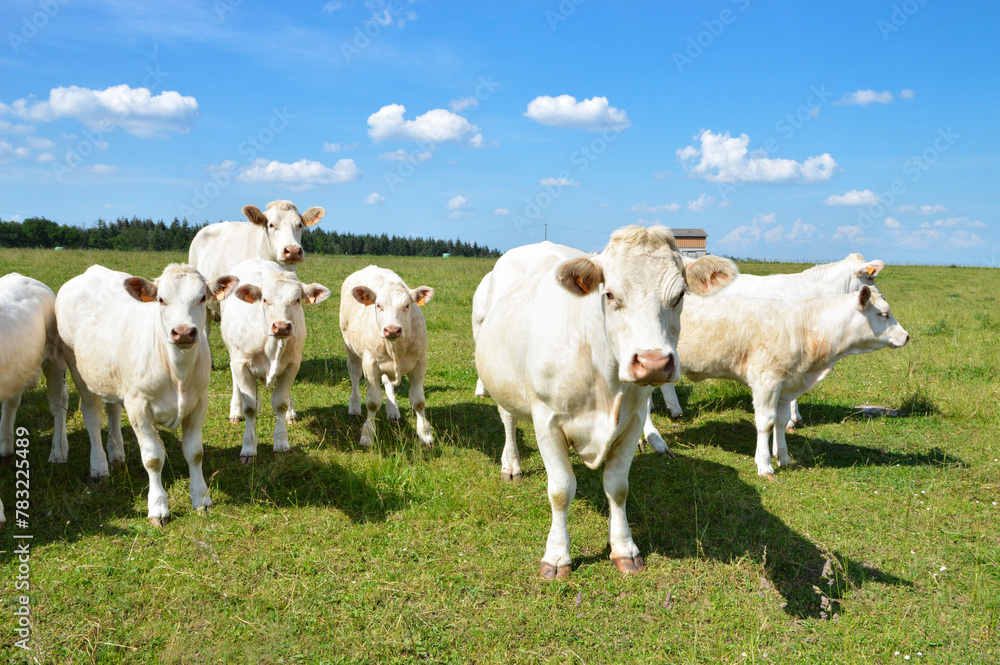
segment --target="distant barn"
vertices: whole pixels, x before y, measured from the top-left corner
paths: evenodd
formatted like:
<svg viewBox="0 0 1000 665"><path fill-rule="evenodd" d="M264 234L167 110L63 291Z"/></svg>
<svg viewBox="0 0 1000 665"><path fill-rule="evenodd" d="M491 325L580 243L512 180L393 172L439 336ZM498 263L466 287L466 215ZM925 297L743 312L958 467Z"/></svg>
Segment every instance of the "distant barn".
<svg viewBox="0 0 1000 665"><path fill-rule="evenodd" d="M683 256L697 259L707 254L706 246L707 238L707 234L703 229L685 228L672 228L678 249Z"/></svg>

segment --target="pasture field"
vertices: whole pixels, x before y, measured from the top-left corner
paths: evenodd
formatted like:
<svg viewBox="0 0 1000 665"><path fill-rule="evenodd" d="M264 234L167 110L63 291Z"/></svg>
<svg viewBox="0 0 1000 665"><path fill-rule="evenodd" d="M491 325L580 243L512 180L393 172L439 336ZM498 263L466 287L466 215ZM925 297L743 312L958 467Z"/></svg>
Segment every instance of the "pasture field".
<svg viewBox="0 0 1000 665"><path fill-rule="evenodd" d="M229 424L230 378L227 353L215 329L211 405L205 428L205 474L215 506L204 519L190 510L188 472L175 433L161 432L168 453L164 474L173 520L160 530L145 522L147 480L130 427L124 430L128 462L103 483L88 483L88 443L75 391L70 383L69 464L47 464L52 426L42 386L25 395L17 421L30 431L30 526L24 531L14 525L14 468L0 468L0 491L10 523L0 535L1 661L57 663L825 663L1000 663L1000 354L1000 270L887 265L877 282L913 341L905 348L843 359L831 376L800 400L806 426L787 439L797 466L779 471L775 482L758 478L753 461L755 435L749 390L728 382L679 383L686 418L672 423L657 396L656 422L677 458L660 458L648 449L637 453L630 476L629 519L649 569L625 578L608 563L607 506L599 474L577 462L578 494L569 515L575 568L569 582L544 582L536 575L550 521L545 475L530 424L521 424L524 480L508 485L499 478L503 428L491 399L476 399L470 314L473 291L493 260L308 256L299 276L331 288L331 300L306 310L309 337L293 394L300 421L289 428L293 454L275 460L269 444L274 418L263 390L258 463L246 468L237 462L243 426ZM396 270L412 286L430 284L438 293L424 309L430 337L427 406L437 441L429 454L421 451L404 389L398 391L404 422L392 427L381 414L375 449L358 450L361 422L347 418L349 383L338 322L339 286L349 273L371 262ZM95 262L154 279L175 254L0 249L0 274L16 270L57 287ZM30 596L32 653L14 647L18 595ZM30 589L14 591L20 567L13 533L30 533ZM865 418L852 408L865 402L904 410L905 416ZM750 273L798 271L805 265L741 264Z"/></svg>

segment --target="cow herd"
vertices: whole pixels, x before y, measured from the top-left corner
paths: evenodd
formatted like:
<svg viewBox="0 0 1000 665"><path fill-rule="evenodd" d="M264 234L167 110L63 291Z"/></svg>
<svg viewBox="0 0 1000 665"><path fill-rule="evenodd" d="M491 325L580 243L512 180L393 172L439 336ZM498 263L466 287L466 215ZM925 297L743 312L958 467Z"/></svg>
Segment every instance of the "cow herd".
<svg viewBox="0 0 1000 665"><path fill-rule="evenodd" d="M625 574L646 568L631 534L625 510L630 465L641 436L661 455L670 452L650 420L651 394L659 386L672 416L682 414L672 384L681 377L733 379L751 387L757 430L756 464L759 475L773 477L772 456L789 465L784 429L802 423L794 400L825 376L842 356L904 346L909 339L873 283L884 264L856 255L794 275L742 276L730 260L713 256L683 260L669 228L631 226L614 232L602 253L592 254L547 242L517 248L504 254L481 282L472 303L472 327L476 345L477 395L489 394L497 404L505 434L500 473L506 481L522 476L515 429L520 420L531 420L547 476L552 522L539 572L544 579L565 578L571 571L568 512L577 488L570 450L593 470L603 465L612 564ZM202 426L207 414L211 360L208 339L210 321L222 318L218 329L229 352L232 379L231 422L246 421L239 461L250 464L257 454L258 383L270 388L275 419L273 452L289 451L287 424L296 418L291 388L299 368L306 335L304 306L322 303L331 293L325 285L300 283L294 268L302 260L301 229L319 223L326 211L313 207L302 214L288 201L274 201L262 212L253 205L242 209L250 223L224 222L204 227L191 243L188 265L171 264L153 281L96 265L66 282L55 295L41 282L13 273L0 278L0 457L14 454L14 416L23 393L44 371L54 428L51 462L65 462L68 458L66 369L76 385L91 446L90 476L100 479L125 458L121 427L123 409L128 413L149 478L148 519L158 527L170 519L161 474L166 454L156 428L181 429L181 447L189 468L191 504L198 511L212 506L202 469ZM394 389L406 375L420 441L430 447L435 437L424 410L428 336L421 308L435 296L433 287L410 288L393 271L371 265L349 276L341 287L340 320L352 389L347 412L361 417L360 377L366 380L365 418L359 444L368 448L375 438L375 417L385 396L387 417L401 418ZM101 444L102 406L108 417L107 447Z"/></svg>

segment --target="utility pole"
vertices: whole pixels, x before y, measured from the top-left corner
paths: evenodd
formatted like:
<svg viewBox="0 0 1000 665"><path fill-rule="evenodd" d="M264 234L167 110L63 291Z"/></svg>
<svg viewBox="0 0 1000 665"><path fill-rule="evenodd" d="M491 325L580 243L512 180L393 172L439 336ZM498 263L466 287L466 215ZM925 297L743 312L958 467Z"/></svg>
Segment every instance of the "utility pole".
<svg viewBox="0 0 1000 665"><path fill-rule="evenodd" d="M547 223L544 223L544 240L548 241L547 240Z"/></svg>

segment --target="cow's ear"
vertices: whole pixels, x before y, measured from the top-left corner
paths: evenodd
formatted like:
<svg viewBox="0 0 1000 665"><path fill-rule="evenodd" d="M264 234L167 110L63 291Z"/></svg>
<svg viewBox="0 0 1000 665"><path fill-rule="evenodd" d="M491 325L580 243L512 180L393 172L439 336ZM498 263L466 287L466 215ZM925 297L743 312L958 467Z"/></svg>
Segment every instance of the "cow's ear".
<svg viewBox="0 0 1000 665"><path fill-rule="evenodd" d="M239 279L233 275L222 275L207 286L210 297L218 301L224 300L239 284Z"/></svg>
<svg viewBox="0 0 1000 665"><path fill-rule="evenodd" d="M307 226L312 226L319 223L325 215L326 213L325 209L321 207L311 207L301 216L303 223Z"/></svg>
<svg viewBox="0 0 1000 665"><path fill-rule="evenodd" d="M251 205L247 205L242 208L242 211L249 221L257 225L266 226L268 221L265 215L255 206Z"/></svg>
<svg viewBox="0 0 1000 665"><path fill-rule="evenodd" d="M366 306L374 305L375 299L375 293L369 288L365 286L357 286L352 289L351 294L358 302Z"/></svg>
<svg viewBox="0 0 1000 665"><path fill-rule="evenodd" d="M871 289L865 284L858 293L858 307L859 311L863 311L868 304L871 300L872 294Z"/></svg>
<svg viewBox="0 0 1000 665"><path fill-rule="evenodd" d="M880 260L874 260L863 264L858 271L858 277L866 277L873 278L877 276L884 267L884 262Z"/></svg>
<svg viewBox="0 0 1000 665"><path fill-rule="evenodd" d="M323 285L316 283L303 286L303 294L306 300L310 304L317 304L326 300L330 295L330 291Z"/></svg>
<svg viewBox="0 0 1000 665"><path fill-rule="evenodd" d="M410 291L411 300L419 306L422 306L428 303L434 297L435 293L433 288L426 286L421 286Z"/></svg>
<svg viewBox="0 0 1000 665"><path fill-rule="evenodd" d="M131 297L141 302L155 302L157 295L157 286L152 282L141 277L131 277L124 280L124 287Z"/></svg>
<svg viewBox="0 0 1000 665"><path fill-rule="evenodd" d="M739 273L738 269L732 261L718 256L705 256L684 266L683 275L689 291L697 295L708 295L726 286L734 280Z"/></svg>
<svg viewBox="0 0 1000 665"><path fill-rule="evenodd" d="M262 298L262 291L257 285L243 283L239 285L234 292L235 297L250 304L254 304Z"/></svg>
<svg viewBox="0 0 1000 665"><path fill-rule="evenodd" d="M604 280L603 268L596 262L588 257L580 257L563 262L557 267L556 278L565 289L577 295L586 295L597 288Z"/></svg>

